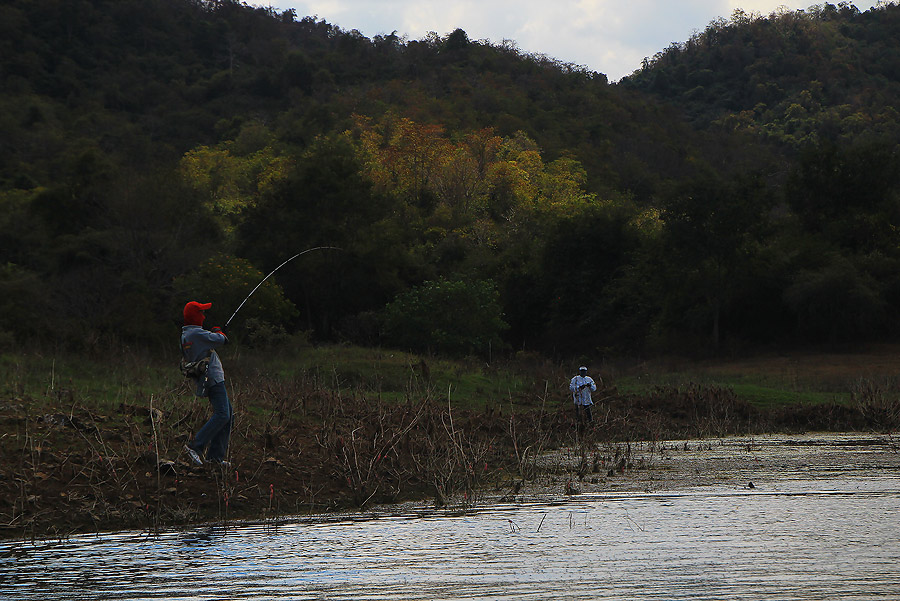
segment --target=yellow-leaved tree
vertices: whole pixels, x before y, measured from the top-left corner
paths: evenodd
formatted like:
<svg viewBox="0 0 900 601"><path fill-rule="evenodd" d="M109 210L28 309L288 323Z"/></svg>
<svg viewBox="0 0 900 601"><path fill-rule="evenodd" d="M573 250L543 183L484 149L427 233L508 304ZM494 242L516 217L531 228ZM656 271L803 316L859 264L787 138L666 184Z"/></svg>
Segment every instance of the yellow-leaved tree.
<svg viewBox="0 0 900 601"><path fill-rule="evenodd" d="M260 196L285 177L292 159L281 153L273 144L273 139L255 127L246 126L235 140L222 142L214 147L200 146L189 151L182 157L179 168L186 182L201 194L219 220L224 231L231 233L238 223L242 212L249 206L255 204Z"/></svg>

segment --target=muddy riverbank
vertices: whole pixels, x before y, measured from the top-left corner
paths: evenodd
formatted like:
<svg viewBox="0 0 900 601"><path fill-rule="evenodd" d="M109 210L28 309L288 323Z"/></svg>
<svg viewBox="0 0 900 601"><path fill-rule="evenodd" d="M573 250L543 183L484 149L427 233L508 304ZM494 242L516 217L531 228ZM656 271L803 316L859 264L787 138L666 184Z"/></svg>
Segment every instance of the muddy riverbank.
<svg viewBox="0 0 900 601"><path fill-rule="evenodd" d="M665 492L708 487L721 489L769 491L782 486L787 481L820 481L825 487L830 480L848 480L887 476L900 477L900 437L889 434L815 432L792 434L773 434L687 440L602 444L592 452L577 448L560 449L546 454L540 462L540 475L521 489L515 497L517 501L542 500L568 495L625 492Z"/></svg>
<svg viewBox="0 0 900 601"><path fill-rule="evenodd" d="M896 438L879 434L846 435L849 442L836 448L818 446L804 431L884 431L865 406L821 405L760 410L723 389L697 387L658 391L646 397L611 395L598 406L596 422L587 430L576 429L568 403L556 403L548 410L543 401L465 411L433 399L392 403L323 391L270 385L267 390L234 391L239 420L232 439L228 469L192 466L182 450L192 431L205 420L207 409L202 403L186 404L175 396L99 410L62 397L55 406L35 412L33 399L14 398L0 404L0 539L64 538L73 534L128 529L153 532L207 522L229 524L409 502L433 506L465 506L620 490L659 490L696 485L757 486L812 464L824 469L868 470L881 465L897 469ZM760 434L775 431L801 433L799 438ZM772 454L774 448L789 449L790 453Z"/></svg>

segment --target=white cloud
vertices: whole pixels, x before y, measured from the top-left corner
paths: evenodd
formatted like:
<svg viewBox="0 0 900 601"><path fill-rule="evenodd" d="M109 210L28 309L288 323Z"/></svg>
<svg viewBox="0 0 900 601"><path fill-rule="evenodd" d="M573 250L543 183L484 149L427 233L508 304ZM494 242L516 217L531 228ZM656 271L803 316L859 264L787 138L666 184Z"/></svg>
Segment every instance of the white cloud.
<svg viewBox="0 0 900 601"><path fill-rule="evenodd" d="M471 39L499 43L506 39L514 40L521 51L548 55L562 61L586 66L616 80L640 67L643 58L652 56L674 42L683 42L719 17L729 18L737 7L747 12L768 15L782 5L791 10L805 8L816 2L786 2L782 0L610 0L484 0L442 1L430 0L311 0L307 1L273 0L278 9L295 8L299 17L313 15L345 30L358 30L367 37L395 32L410 39L422 39L431 31L443 36L458 28L464 29ZM855 2L859 10L866 10L876 3L872 0Z"/></svg>

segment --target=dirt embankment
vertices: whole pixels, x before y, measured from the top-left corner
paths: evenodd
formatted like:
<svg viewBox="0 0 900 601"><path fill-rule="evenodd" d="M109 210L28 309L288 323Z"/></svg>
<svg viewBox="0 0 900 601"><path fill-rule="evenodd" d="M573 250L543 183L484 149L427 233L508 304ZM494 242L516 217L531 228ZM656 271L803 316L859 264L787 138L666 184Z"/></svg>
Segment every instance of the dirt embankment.
<svg viewBox="0 0 900 601"><path fill-rule="evenodd" d="M274 386L251 394L258 404L243 407L249 394L238 390L233 398L239 414L229 453L230 468L190 465L182 446L207 417L207 404L154 399L101 412L64 398L52 409L33 412L40 404L26 397L0 401L0 538L62 537L75 533L130 528L148 530L175 528L203 521L235 522L417 499L439 504L490 497L513 499L522 488L549 472L563 494L592 483L610 485L646 475L649 464L624 451L629 441L650 441L786 431L863 431L896 429L897 403L794 407L763 411L739 400L728 390L698 387L662 390L641 398L612 394L595 408L595 422L584 431L575 427L568 403L560 403L550 410L525 404L517 410L488 407L482 411L460 411L429 399L396 404ZM547 452L562 449L579 460L559 463L551 471L541 460Z"/></svg>
<svg viewBox="0 0 900 601"><path fill-rule="evenodd" d="M301 397L272 391L274 400L263 413L257 408L243 408L239 393L234 401L238 416L229 450L230 467L193 466L184 451L184 444L206 419L208 408L202 400L189 407L122 405L103 414L78 405L30 414L29 407L38 404L29 399L15 399L0 403L0 537L65 536L73 533L128 528L145 529L172 528L203 521L251 520L428 497L439 503L491 483L504 481L515 468L514 451L508 446L510 422L501 413L453 411L429 401L396 405L321 393ZM517 436L531 436L525 426Z"/></svg>

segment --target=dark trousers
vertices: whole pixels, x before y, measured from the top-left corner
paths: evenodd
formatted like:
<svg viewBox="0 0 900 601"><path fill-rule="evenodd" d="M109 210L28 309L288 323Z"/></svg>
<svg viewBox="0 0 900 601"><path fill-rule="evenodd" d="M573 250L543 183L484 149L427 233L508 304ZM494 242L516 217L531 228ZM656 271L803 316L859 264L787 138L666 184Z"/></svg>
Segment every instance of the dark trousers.
<svg viewBox="0 0 900 601"><path fill-rule="evenodd" d="M585 423L589 423L593 421L592 416L592 405L575 405L576 415L576 422L580 424Z"/></svg>
<svg viewBox="0 0 900 601"><path fill-rule="evenodd" d="M227 452L234 417L232 407L227 395L226 387L224 382L220 382L208 387L208 396L212 411L212 415L196 435L190 446L199 453L203 453L204 448L208 447L206 457L208 461L218 462L224 460Z"/></svg>

